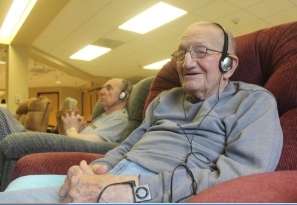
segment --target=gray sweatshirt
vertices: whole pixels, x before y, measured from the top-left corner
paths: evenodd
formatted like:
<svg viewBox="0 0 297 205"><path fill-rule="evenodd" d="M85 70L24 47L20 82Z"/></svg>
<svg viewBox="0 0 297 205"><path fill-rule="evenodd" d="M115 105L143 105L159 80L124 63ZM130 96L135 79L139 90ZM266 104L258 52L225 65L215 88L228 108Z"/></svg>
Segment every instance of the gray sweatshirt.
<svg viewBox="0 0 297 205"><path fill-rule="evenodd" d="M283 143L283 136L281 128L275 98L266 90L258 86L240 82L230 82L220 94L218 99L217 93L201 102L193 102L185 96L182 88L177 88L161 93L148 107L143 123L135 130L129 136L120 146L108 152L104 158L95 161L95 163L105 163L112 167L124 158L133 161L157 174L150 176L140 176L140 184L148 184L152 195L152 202L168 202L171 184L171 177L175 167L185 161L187 155L192 147L194 153L188 159L187 165L191 170L198 185L198 192L221 182L244 175L271 171L275 169L279 160ZM174 172L173 183L173 201L177 200L191 194L191 186L192 180L183 168L179 168Z"/></svg>

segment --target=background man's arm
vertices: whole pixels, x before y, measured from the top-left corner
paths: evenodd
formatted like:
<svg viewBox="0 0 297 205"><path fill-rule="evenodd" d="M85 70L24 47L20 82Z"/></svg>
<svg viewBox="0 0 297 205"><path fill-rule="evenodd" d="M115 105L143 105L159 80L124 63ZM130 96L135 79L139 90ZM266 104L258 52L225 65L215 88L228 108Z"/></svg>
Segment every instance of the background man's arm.
<svg viewBox="0 0 297 205"><path fill-rule="evenodd" d="M70 137L73 137L79 139L91 141L93 142L97 142L104 141L100 136L98 136L95 134L78 133L76 129L74 128L70 128L66 130L66 135Z"/></svg>

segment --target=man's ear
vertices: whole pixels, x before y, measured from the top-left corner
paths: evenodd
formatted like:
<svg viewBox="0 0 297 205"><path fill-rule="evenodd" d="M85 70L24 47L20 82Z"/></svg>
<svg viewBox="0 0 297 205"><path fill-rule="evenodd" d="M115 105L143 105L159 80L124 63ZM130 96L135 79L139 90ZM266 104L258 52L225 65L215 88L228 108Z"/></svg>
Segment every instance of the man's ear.
<svg viewBox="0 0 297 205"><path fill-rule="evenodd" d="M232 66L230 70L223 74L223 79L226 80L230 79L230 78L233 74L237 68L238 67L239 59L236 55L229 55L230 58L232 58Z"/></svg>

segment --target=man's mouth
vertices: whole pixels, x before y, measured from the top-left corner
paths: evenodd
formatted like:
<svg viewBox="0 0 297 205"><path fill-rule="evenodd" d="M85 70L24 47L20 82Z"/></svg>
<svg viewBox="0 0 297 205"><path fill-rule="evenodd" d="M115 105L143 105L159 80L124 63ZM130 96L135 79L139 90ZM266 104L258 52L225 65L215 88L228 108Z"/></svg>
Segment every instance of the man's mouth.
<svg viewBox="0 0 297 205"><path fill-rule="evenodd" d="M198 73L194 72L196 73L192 72L194 73L185 73L184 76L190 76L201 75L203 73Z"/></svg>

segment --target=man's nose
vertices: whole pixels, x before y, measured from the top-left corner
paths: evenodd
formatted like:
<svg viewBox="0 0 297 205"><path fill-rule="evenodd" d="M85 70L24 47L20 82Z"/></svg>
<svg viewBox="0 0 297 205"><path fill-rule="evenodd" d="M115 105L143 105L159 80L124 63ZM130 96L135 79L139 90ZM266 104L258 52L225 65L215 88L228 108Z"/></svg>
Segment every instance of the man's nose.
<svg viewBox="0 0 297 205"><path fill-rule="evenodd" d="M195 65L195 61L193 61L192 56L191 57L190 52L186 52L185 55L183 64L183 68L186 69L190 69L194 67Z"/></svg>
<svg viewBox="0 0 297 205"><path fill-rule="evenodd" d="M104 87L100 89L98 93L100 95L104 95L106 93L106 89Z"/></svg>

